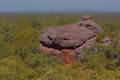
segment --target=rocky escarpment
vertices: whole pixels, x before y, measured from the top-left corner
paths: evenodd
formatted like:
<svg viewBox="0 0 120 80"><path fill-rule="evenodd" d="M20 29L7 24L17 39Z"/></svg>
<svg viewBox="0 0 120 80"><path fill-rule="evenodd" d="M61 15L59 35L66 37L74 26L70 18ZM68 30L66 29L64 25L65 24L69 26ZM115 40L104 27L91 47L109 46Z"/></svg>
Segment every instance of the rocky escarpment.
<svg viewBox="0 0 120 80"><path fill-rule="evenodd" d="M45 28L42 32L40 38L39 36L40 46L40 51L44 51L48 56L53 55L57 56L57 57L62 59L65 64L69 64L70 63L78 60L80 55L83 53L82 50L83 47L87 47L88 48L92 46L96 43L96 34L94 33L102 33L104 32L101 27L100 27L95 23L94 22L89 20L87 16L87 20L86 18L83 19L86 19L80 22L78 22L74 24L67 25L56 27L51 27Z"/></svg>

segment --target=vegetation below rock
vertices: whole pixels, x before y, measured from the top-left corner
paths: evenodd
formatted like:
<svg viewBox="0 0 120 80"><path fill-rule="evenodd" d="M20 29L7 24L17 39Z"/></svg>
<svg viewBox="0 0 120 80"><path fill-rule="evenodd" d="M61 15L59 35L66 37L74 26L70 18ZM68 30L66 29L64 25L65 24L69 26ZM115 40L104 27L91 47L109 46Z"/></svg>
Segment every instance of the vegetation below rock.
<svg viewBox="0 0 120 80"><path fill-rule="evenodd" d="M97 35L98 39L98 43L89 49L84 49L84 53L81 57L80 61L76 63L74 63L70 65L63 66L62 61L61 61L55 57L48 57L43 53L39 52L39 42L38 38L43 28L51 26L59 26L61 25L74 23L80 20L82 15L78 14L62 15L18 15L20 14L12 15L2 15L1 13L0 18L0 80L119 80L120 78L120 15L116 14L92 14L94 17L94 21L96 22L105 30L105 34L99 34ZM110 37L113 43L112 45L108 46L104 46L100 44L99 43L103 35Z"/></svg>

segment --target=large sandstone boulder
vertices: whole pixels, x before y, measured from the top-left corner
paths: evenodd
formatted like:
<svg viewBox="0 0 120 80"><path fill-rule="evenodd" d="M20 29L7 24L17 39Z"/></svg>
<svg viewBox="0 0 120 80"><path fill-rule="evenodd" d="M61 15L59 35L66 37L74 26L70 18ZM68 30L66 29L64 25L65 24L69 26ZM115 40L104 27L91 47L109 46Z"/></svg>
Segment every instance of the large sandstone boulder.
<svg viewBox="0 0 120 80"><path fill-rule="evenodd" d="M90 40L89 39L94 37L95 35L93 32L84 27L80 27L76 25L64 25L66 26L62 26L55 28L47 28L44 30L43 31L40 38L40 42L44 45L48 46L52 46L52 48L54 44L56 48L73 48L79 46L81 46L86 40Z"/></svg>
<svg viewBox="0 0 120 80"><path fill-rule="evenodd" d="M81 48L82 49L84 47L91 47L96 41L96 36L94 32L90 30L85 27L80 26L75 24L70 24L72 25L66 25L58 27L50 27L46 28L43 30L41 35L39 39L40 43L40 49L41 51L45 51L47 54L48 55L54 55L62 59L64 63L68 64L72 62L77 60L79 56L82 52Z"/></svg>
<svg viewBox="0 0 120 80"><path fill-rule="evenodd" d="M96 42L96 37L95 33L104 33L103 29L97 24L91 20L90 21L91 17L92 16L87 15L83 16L83 20L75 23L75 24L66 25L57 27L51 27L45 28L42 32L41 36L39 37L40 45L40 51L44 51L48 56L54 55L57 56L57 57L62 59L65 64L69 64L75 61L78 61L80 57L80 56L83 52L82 51L83 47L88 48L95 44ZM101 44L107 45L111 43L110 39L107 37L105 37L101 42L103 43Z"/></svg>

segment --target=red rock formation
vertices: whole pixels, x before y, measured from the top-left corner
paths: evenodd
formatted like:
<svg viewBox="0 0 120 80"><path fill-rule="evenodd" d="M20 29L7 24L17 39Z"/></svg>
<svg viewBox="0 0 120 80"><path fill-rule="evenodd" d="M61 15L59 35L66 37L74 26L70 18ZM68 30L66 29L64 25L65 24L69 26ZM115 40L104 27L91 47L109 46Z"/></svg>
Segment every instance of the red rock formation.
<svg viewBox="0 0 120 80"><path fill-rule="evenodd" d="M62 53L61 54L61 58L65 64L69 64L73 62L73 56L72 56L74 53L74 51L72 50L65 49L61 51Z"/></svg>

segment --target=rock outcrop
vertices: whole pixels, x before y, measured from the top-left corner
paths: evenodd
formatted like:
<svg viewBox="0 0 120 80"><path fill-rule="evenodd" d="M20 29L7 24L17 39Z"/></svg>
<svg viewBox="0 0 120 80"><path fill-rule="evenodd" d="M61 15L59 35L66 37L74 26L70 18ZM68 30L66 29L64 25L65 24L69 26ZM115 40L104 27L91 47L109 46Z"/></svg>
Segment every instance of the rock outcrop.
<svg viewBox="0 0 120 80"><path fill-rule="evenodd" d="M83 15L83 20L81 21L76 22L75 24L80 26L84 26L89 29L96 33L104 33L103 29L97 24L93 21L89 19L92 17L88 15L84 16Z"/></svg>
<svg viewBox="0 0 120 80"><path fill-rule="evenodd" d="M45 51L45 52L48 56L53 55L54 55L62 59L65 64L69 64L73 62L78 60L80 55L83 53L82 50L83 47L87 47L88 48L94 45L95 42L96 44L96 37L95 33L97 32L102 33L104 32L97 24L90 20L89 19L90 17L88 16L83 18L85 19L84 20L80 22L75 23L75 24L66 25L57 27L51 27L45 28L42 32L41 36L39 37L40 45L40 51Z"/></svg>

